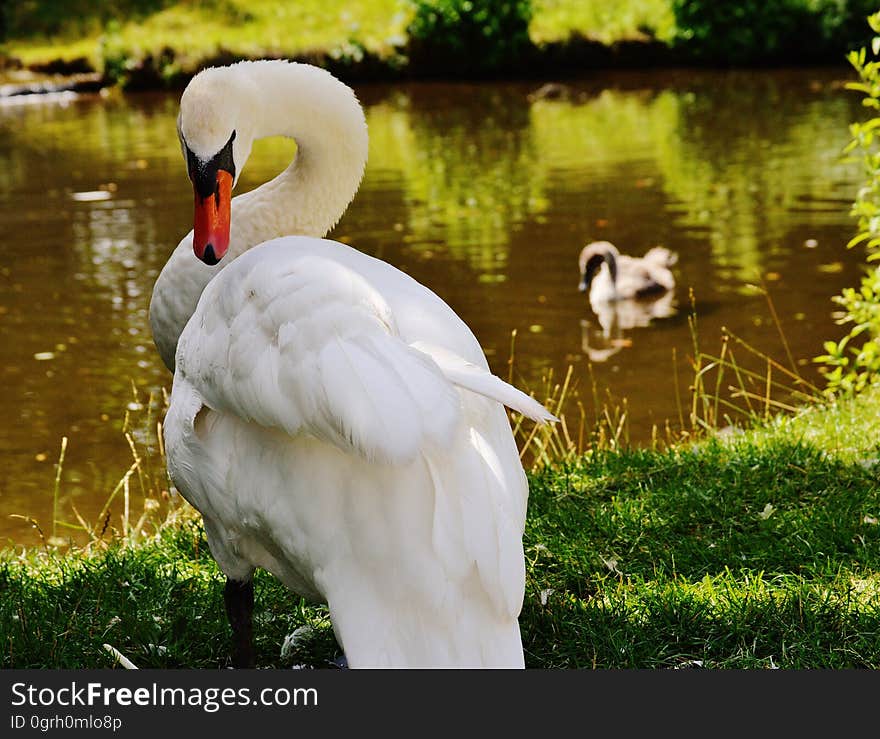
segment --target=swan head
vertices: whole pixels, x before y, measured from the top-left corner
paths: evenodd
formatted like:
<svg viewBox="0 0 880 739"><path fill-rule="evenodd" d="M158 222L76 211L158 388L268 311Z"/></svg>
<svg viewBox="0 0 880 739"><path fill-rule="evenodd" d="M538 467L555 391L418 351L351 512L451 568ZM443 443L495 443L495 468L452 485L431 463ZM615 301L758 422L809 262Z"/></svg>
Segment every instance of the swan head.
<svg viewBox="0 0 880 739"><path fill-rule="evenodd" d="M254 104L252 87L245 76L233 67L205 69L194 77L182 94L177 125L178 135L194 192L194 223L193 248L196 256L208 265L216 265L228 250L230 238L231 193L250 154L254 137Z"/></svg>
<svg viewBox="0 0 880 739"><path fill-rule="evenodd" d="M579 289L582 293L588 291L595 277L603 263L608 265L612 285L616 284L617 272L617 258L620 254L614 245L606 241L591 242L583 248L579 256L579 265L581 277Z"/></svg>

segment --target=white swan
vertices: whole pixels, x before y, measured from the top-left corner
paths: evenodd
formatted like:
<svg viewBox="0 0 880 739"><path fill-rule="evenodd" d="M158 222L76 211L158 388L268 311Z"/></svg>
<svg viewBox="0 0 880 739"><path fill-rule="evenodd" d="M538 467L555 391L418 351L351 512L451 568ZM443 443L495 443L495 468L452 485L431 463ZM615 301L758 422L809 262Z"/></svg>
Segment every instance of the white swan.
<svg viewBox="0 0 880 739"><path fill-rule="evenodd" d="M299 595L328 603L335 634L351 666L524 666L518 619L524 591L523 531L528 487L502 402L537 421L556 420L534 400L490 374L483 352L470 330L438 296L392 266L322 237L335 224L358 189L368 154L364 114L352 91L325 71L305 64L261 60L206 70L193 79L181 97L178 131L196 196L195 229L178 245L156 282L149 311L156 346L175 377L164 429L170 476L183 495L202 513L211 551L227 577L226 606L235 639L235 664L252 665L253 571L265 567ZM293 136L298 146L294 162L275 179L231 201L229 196L256 139L274 135Z"/></svg>
<svg viewBox="0 0 880 739"><path fill-rule="evenodd" d="M607 241L596 241L585 246L578 257L581 279L578 289L582 292L589 290L590 305L605 303L615 301L657 297L662 294L674 290L675 280L670 268L676 263L678 256L663 247L653 247L642 257L633 257L621 254L613 244Z"/></svg>

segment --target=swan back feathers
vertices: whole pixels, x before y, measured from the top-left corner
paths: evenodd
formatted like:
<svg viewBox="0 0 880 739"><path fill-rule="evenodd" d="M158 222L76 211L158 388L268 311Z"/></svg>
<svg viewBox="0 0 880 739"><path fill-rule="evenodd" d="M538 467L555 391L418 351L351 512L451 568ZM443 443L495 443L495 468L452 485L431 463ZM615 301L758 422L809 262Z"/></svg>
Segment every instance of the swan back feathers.
<svg viewBox="0 0 880 739"><path fill-rule="evenodd" d="M259 246L242 256L209 283L199 303L198 320L189 322L180 339L176 360L178 376L197 388L207 406L291 434L306 433L373 461L400 463L411 461L425 446L446 445L460 419L460 397L429 357L410 348L399 338L391 313L382 297L361 276L328 258L295 255L281 240Z"/></svg>

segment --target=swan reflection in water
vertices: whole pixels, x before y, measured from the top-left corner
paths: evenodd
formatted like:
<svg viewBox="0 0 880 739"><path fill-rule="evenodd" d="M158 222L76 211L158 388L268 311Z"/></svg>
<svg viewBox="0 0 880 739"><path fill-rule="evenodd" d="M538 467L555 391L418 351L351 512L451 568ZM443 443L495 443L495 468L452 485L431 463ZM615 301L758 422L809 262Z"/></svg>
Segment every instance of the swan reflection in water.
<svg viewBox="0 0 880 739"><path fill-rule="evenodd" d="M672 316L676 312L674 288L675 281L670 268L677 260L677 255L662 247L655 247L639 258L621 255L612 243L605 241L591 243L584 247L579 257L581 280L579 288L582 292L588 292L590 305L597 321L581 319L582 349L593 362L603 362L624 348L632 345L632 341L623 333L632 329L646 327L654 320Z"/></svg>
<svg viewBox="0 0 880 739"><path fill-rule="evenodd" d="M647 327L654 320L672 316L677 313L674 292L668 292L655 299L630 299L603 303L592 306L594 314L591 318L581 319L581 333L582 349L592 362L604 362L622 349L632 346L633 341L624 333L632 329Z"/></svg>

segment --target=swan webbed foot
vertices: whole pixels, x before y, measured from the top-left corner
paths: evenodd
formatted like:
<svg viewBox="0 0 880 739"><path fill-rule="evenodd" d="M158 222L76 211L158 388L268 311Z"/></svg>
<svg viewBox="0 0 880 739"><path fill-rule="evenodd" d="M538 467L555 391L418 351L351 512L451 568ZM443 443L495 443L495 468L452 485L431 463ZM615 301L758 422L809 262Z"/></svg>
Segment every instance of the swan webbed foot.
<svg viewBox="0 0 880 739"><path fill-rule="evenodd" d="M255 668L255 663L253 635L254 584L252 579L247 581L238 581L227 577L224 593L225 610L232 630L233 638L233 667L238 669L243 668Z"/></svg>

